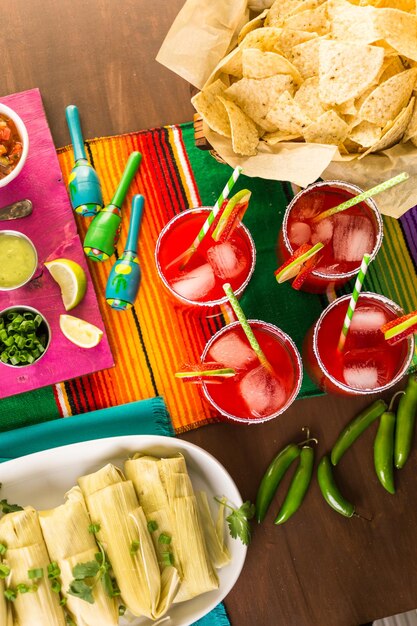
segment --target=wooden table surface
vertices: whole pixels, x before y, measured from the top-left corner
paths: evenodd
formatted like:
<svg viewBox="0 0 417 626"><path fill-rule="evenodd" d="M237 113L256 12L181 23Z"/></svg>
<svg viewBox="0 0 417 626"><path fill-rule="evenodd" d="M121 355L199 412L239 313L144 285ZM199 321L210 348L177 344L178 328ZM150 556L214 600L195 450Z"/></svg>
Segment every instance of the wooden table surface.
<svg viewBox="0 0 417 626"><path fill-rule="evenodd" d="M417 606L417 564L416 450L397 478L397 495L391 496L380 487L373 470L372 447L375 425L352 448L337 468L337 478L343 491L371 521L342 518L324 503L314 480L301 510L283 527L274 527L272 519L280 501L277 497L265 522L255 528L245 567L237 583L225 601L233 626L356 626L376 618L409 610ZM76 103L82 112L83 131L86 137L110 135L191 120L193 111L189 100L190 86L154 60L165 35L182 5L182 0L157 1L133 0L13 0L0 4L0 96L35 87L40 87L56 147L70 143L63 110L67 104ZM213 454L230 472L245 499L254 500L258 484L271 458L288 442L299 440L302 426L308 426L319 440L318 455L328 451L343 425L372 399L323 397L298 401L280 418L267 424L248 427L224 424L210 425L188 433L182 437L199 445Z"/></svg>

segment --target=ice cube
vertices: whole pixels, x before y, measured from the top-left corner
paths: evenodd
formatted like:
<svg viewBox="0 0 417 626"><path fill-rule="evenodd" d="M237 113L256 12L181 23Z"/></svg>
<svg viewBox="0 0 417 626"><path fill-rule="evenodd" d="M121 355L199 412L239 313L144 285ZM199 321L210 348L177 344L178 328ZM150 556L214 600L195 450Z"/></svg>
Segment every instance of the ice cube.
<svg viewBox="0 0 417 626"><path fill-rule="evenodd" d="M351 321L350 332L354 332L369 333L378 331L383 324L387 323L388 319L384 312L376 309L365 307L356 308Z"/></svg>
<svg viewBox="0 0 417 626"><path fill-rule="evenodd" d="M293 217L302 220L309 219L313 217L324 210L324 195L320 192L316 192L312 192L304 195L299 198L293 210L292 211Z"/></svg>
<svg viewBox="0 0 417 626"><path fill-rule="evenodd" d="M311 229L309 225L305 223L301 222L294 222L290 225L288 234L292 245L297 247L309 241L311 236Z"/></svg>
<svg viewBox="0 0 417 626"><path fill-rule="evenodd" d="M215 275L209 263L202 265L185 274L179 279L173 282L172 287L175 292L184 298L193 301L201 300L215 285Z"/></svg>
<svg viewBox="0 0 417 626"><path fill-rule="evenodd" d="M256 417L266 417L278 411L285 404L285 391L276 378L274 377L261 365L249 371L242 379L239 386L240 393L250 412Z"/></svg>
<svg viewBox="0 0 417 626"><path fill-rule="evenodd" d="M233 331L229 331L218 339L210 349L209 351L208 358L222 364L226 367L230 367L236 369L242 369L246 367L257 360L257 356L246 340L242 340L237 333Z"/></svg>
<svg viewBox="0 0 417 626"><path fill-rule="evenodd" d="M347 385L355 389L373 389L377 387L379 378L377 366L369 366L351 365L343 369L343 376Z"/></svg>
<svg viewBox="0 0 417 626"><path fill-rule="evenodd" d="M333 248L335 260L349 262L360 262L366 252L371 253L374 247L374 230L370 219L366 217L340 214L334 216Z"/></svg>
<svg viewBox="0 0 417 626"><path fill-rule="evenodd" d="M228 242L224 242L215 245L208 250L207 255L207 259L211 266L216 276L222 279L229 279L237 277L245 268L247 263L245 257L235 246Z"/></svg>
<svg viewBox="0 0 417 626"><path fill-rule="evenodd" d="M311 237L311 241L313 245L314 245L320 242L325 245L330 241L333 235L333 223L331 219L324 219L319 222L313 226L313 233Z"/></svg>

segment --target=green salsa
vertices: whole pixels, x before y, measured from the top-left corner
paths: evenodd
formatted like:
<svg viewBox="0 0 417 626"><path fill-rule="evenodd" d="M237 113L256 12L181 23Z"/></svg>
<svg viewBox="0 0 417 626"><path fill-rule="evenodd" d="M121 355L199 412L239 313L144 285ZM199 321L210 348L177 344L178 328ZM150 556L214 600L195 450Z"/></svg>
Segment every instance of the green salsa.
<svg viewBox="0 0 417 626"><path fill-rule="evenodd" d="M17 287L25 283L32 275L35 269L37 260L35 252L32 245L26 238L13 234L0 232L0 289L9 289Z"/></svg>

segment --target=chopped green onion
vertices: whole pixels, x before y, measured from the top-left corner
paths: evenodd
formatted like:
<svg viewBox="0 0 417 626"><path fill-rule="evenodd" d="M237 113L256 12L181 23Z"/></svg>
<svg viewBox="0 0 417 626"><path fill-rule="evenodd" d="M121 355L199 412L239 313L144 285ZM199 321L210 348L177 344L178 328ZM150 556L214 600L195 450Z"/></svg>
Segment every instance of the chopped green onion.
<svg viewBox="0 0 417 626"><path fill-rule="evenodd" d="M10 572L10 568L7 565L0 563L0 579L4 579L8 576Z"/></svg>
<svg viewBox="0 0 417 626"><path fill-rule="evenodd" d="M17 591L22 594L29 592L30 589L29 586L23 583L21 583L16 585L16 591Z"/></svg>
<svg viewBox="0 0 417 626"><path fill-rule="evenodd" d="M0 554L1 556L5 554L7 550L7 549L6 545L5 545L1 543L0 544Z"/></svg>
<svg viewBox="0 0 417 626"><path fill-rule="evenodd" d="M10 364L15 366L22 365L27 365L32 363L41 356L45 349L48 339L46 330L41 315L30 312L25 312L21 314L17 311L12 311L0 318L0 358L1 362Z"/></svg>
<svg viewBox="0 0 417 626"><path fill-rule="evenodd" d="M157 530L158 529L158 525L156 521L152 520L150 520L147 524L148 531L151 533Z"/></svg>
<svg viewBox="0 0 417 626"><path fill-rule="evenodd" d="M125 613L127 609L126 606L122 605L119 605L118 612L119 616L123 616Z"/></svg>
<svg viewBox="0 0 417 626"><path fill-rule="evenodd" d="M159 543L166 544L170 544L172 539L171 536L165 533L161 533L159 536L158 541Z"/></svg>
<svg viewBox="0 0 417 626"><path fill-rule="evenodd" d="M89 533L94 534L99 532L101 528L100 524L90 524L88 528Z"/></svg>
<svg viewBox="0 0 417 626"><path fill-rule="evenodd" d="M37 580L43 578L44 574L43 568L36 568L28 570L28 578L32 580Z"/></svg>
<svg viewBox="0 0 417 626"><path fill-rule="evenodd" d="M52 562L48 565L47 569L48 573L48 578L52 580L53 579L59 577L61 573L60 569L57 563L56 562Z"/></svg>
<svg viewBox="0 0 417 626"><path fill-rule="evenodd" d="M67 603L67 596L66 598L65 596L61 598L59 603L61 607L62 606L65 606Z"/></svg>
<svg viewBox="0 0 417 626"><path fill-rule="evenodd" d="M16 591L10 588L4 591L4 596L5 596L7 600L12 601L12 602L15 601L17 595Z"/></svg>
<svg viewBox="0 0 417 626"><path fill-rule="evenodd" d="M164 565L173 565L174 563L174 558L172 553L167 551L162 553L162 561Z"/></svg>
<svg viewBox="0 0 417 626"><path fill-rule="evenodd" d="M140 542L136 540L135 540L131 542L130 552L132 555L134 554L138 551L140 546Z"/></svg>
<svg viewBox="0 0 417 626"><path fill-rule="evenodd" d="M60 582L58 580L54 579L53 578L51 585L51 587L52 591L56 593L60 593L62 586Z"/></svg>

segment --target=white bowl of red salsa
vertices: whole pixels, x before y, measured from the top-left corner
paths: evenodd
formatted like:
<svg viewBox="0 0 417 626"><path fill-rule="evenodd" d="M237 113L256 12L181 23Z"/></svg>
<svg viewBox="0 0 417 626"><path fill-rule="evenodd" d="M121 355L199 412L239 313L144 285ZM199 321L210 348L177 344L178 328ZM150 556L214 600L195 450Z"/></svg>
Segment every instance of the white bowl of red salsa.
<svg viewBox="0 0 417 626"><path fill-rule="evenodd" d="M4 187L17 177L24 165L28 153L29 143L29 137L24 123L14 110L0 102L0 188Z"/></svg>

